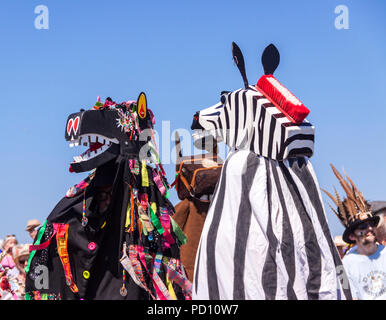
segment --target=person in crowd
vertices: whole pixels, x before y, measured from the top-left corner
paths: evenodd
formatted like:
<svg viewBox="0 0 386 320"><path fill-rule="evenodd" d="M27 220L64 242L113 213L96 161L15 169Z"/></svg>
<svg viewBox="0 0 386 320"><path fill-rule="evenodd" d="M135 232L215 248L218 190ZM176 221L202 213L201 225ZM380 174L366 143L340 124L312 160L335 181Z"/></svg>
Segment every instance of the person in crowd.
<svg viewBox="0 0 386 320"><path fill-rule="evenodd" d="M0 253L0 300L17 300L18 296L15 291L16 287L15 283L13 279L18 276L19 272L17 268L13 257L13 253L18 243L16 239L15 235L8 235L4 240L2 248L2 253Z"/></svg>
<svg viewBox="0 0 386 320"><path fill-rule="evenodd" d="M40 224L39 220L35 219L34 219L27 221L27 225L25 230L27 231L32 239L33 240L34 240L38 230L41 224Z"/></svg>
<svg viewBox="0 0 386 320"><path fill-rule="evenodd" d="M334 242L337 248L341 259L343 258L349 247L349 244L343 241L342 236L337 236L334 238Z"/></svg>
<svg viewBox="0 0 386 320"><path fill-rule="evenodd" d="M29 253L29 244L24 244L22 245L18 245L16 248L14 258L15 263L17 268L19 272L17 276L13 279L14 283L17 285L15 291L19 299L24 299L26 274L25 269L28 263Z"/></svg>
<svg viewBox="0 0 386 320"><path fill-rule="evenodd" d="M334 202L337 207L336 211L331 205L330 207L345 226L345 230L342 237L344 241L354 246L343 258L343 265L348 277L348 282L354 299L367 300L386 300L386 251L385 246L377 242L375 231L380 219L379 215L374 215L370 203L366 200L350 178L346 174L346 181L337 170L331 165L333 171L347 195L343 202L335 189L335 197L326 191L325 192Z"/></svg>
<svg viewBox="0 0 386 320"><path fill-rule="evenodd" d="M16 267L12 254L12 250L18 243L18 242L15 235L7 235L5 239L4 238L3 249L3 256L0 262L0 264L4 267L2 268L7 268L12 269Z"/></svg>
<svg viewBox="0 0 386 320"><path fill-rule="evenodd" d="M386 245L386 201L374 201L370 203L371 206L373 214L379 216L379 221L376 227L375 232L377 240L380 244L385 245Z"/></svg>

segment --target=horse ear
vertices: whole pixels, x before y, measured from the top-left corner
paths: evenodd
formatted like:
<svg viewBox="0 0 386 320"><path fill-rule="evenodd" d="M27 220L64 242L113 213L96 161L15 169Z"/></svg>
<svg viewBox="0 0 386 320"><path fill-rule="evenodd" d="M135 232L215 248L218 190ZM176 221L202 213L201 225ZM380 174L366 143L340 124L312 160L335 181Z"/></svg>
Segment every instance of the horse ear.
<svg viewBox="0 0 386 320"><path fill-rule="evenodd" d="M269 75L267 74L273 75L273 74L278 66L280 61L280 55L278 49L272 44L270 44L264 49L261 60L262 60L262 63L264 70L265 75Z"/></svg>
<svg viewBox="0 0 386 320"><path fill-rule="evenodd" d="M234 61L240 72L243 79L244 84L245 88L248 88L248 82L245 69L245 64L242 52L241 51L237 44L234 42L232 42L232 53Z"/></svg>
<svg viewBox="0 0 386 320"><path fill-rule="evenodd" d="M138 116L142 119L145 119L147 114L147 101L146 96L144 92L141 92L138 97L137 102L137 112Z"/></svg>

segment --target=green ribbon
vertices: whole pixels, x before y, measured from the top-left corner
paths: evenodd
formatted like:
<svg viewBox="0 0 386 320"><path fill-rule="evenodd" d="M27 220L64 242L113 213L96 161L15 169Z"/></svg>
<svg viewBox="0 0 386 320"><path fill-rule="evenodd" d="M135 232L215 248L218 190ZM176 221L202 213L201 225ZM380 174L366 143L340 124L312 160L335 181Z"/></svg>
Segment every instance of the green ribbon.
<svg viewBox="0 0 386 320"><path fill-rule="evenodd" d="M143 220L139 214L139 218L142 223L143 229L144 230L142 230L145 236L149 235L148 234L146 226Z"/></svg>
<svg viewBox="0 0 386 320"><path fill-rule="evenodd" d="M164 186L166 191L165 196L164 194L165 199L169 199L170 195L169 190L165 183L162 181L162 182Z"/></svg>
<svg viewBox="0 0 386 320"><path fill-rule="evenodd" d="M157 217L153 211L153 210L149 204L148 205L150 212L151 220L154 227L155 227L159 234L163 234L165 232L160 221Z"/></svg>
<svg viewBox="0 0 386 320"><path fill-rule="evenodd" d="M170 219L173 231L176 235L179 240L182 244L186 244L188 240L186 235L179 226L174 220L171 216Z"/></svg>
<svg viewBox="0 0 386 320"><path fill-rule="evenodd" d="M39 230L38 234L37 239L34 244L35 245L39 245L41 241L43 235L45 231L47 223L47 221L46 219L44 223L42 226ZM36 253L36 251L32 251L29 256L27 267L24 269L27 275L30 269L30 264L33 258Z"/></svg>

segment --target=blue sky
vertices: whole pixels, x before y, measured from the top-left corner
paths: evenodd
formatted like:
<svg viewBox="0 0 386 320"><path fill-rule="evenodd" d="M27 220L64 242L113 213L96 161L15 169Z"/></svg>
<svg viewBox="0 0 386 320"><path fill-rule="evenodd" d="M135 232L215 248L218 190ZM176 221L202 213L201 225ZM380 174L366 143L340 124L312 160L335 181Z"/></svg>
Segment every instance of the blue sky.
<svg viewBox="0 0 386 320"><path fill-rule="evenodd" d="M21 242L30 241L24 229L27 220L33 218L44 220L69 187L84 178L86 174L69 174L68 167L73 155L80 154L79 150L70 149L64 139L65 122L69 114L93 105L98 95L103 98L110 96L119 102L136 98L141 91L147 92L149 105L156 117L156 129L160 130L161 121L170 120L172 130L179 128L189 129L194 112L216 103L222 90L234 90L242 87L242 80L231 58L231 42L235 41L243 50L249 82L254 84L263 73L260 57L263 50L269 43L274 43L280 51L282 61L274 75L297 96L311 111L308 118L316 127L315 153L311 159L321 187L329 190L338 185L328 163L332 163L340 170L344 168L369 200L386 200L384 159L386 159L386 89L386 2L381 0L265 1L139 1L3 0L0 12L0 37L1 41L0 78L1 105L0 130L2 141L0 153L0 191L2 203L0 229L0 239L7 234L16 234ZM49 8L49 30L38 30L34 28L35 7L42 4ZM346 5L349 11L349 29L336 30L334 22L337 15L333 12L338 5ZM342 232L344 228L326 207L330 228L334 236ZM166 165L168 180L173 181L175 170L174 165ZM171 199L176 204L178 200L173 190Z"/></svg>

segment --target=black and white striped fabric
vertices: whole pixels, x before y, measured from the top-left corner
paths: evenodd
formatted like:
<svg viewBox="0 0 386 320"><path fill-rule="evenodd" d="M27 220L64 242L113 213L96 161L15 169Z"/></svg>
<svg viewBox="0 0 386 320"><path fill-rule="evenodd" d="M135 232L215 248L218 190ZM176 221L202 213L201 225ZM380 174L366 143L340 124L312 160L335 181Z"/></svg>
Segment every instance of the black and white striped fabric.
<svg viewBox="0 0 386 320"><path fill-rule="evenodd" d="M214 197L209 209L201 237L195 264L195 272L193 284L193 299L352 299L348 283L345 279L341 261L329 231L318 183L312 166L307 157L301 157L278 161L266 158L248 150L231 151L223 167L222 174L215 191Z"/></svg>
<svg viewBox="0 0 386 320"><path fill-rule="evenodd" d="M195 138L201 138L203 134L209 132L220 141L224 141L229 147L237 149L248 149L258 154L271 159L282 160L290 157L303 156L311 157L313 153L314 141L314 127L306 119L299 125L290 122L282 112L277 108L254 87L251 86L247 89L240 89L233 92L223 94L221 98L221 102L211 107L200 111L198 122L204 129L204 131L197 130L194 135Z"/></svg>

